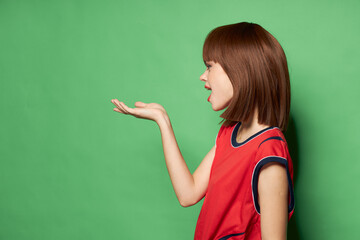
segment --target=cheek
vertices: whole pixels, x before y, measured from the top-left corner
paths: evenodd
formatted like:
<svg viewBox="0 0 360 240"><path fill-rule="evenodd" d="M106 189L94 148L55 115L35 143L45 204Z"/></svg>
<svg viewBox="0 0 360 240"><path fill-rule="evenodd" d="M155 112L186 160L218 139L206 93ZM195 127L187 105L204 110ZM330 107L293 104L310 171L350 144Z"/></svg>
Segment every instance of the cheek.
<svg viewBox="0 0 360 240"><path fill-rule="evenodd" d="M232 98L233 94L233 88L231 84L230 82L230 84L226 83L227 84L224 84L222 91L223 89L223 93L226 97L227 98Z"/></svg>
<svg viewBox="0 0 360 240"><path fill-rule="evenodd" d="M230 81L229 82L227 89L228 92L230 97L232 98L234 90L232 85Z"/></svg>

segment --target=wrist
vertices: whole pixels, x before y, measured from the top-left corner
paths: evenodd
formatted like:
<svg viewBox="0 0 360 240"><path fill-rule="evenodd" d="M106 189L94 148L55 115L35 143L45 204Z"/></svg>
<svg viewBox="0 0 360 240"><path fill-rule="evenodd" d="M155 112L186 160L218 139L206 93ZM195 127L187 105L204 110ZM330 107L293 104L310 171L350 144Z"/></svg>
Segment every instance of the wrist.
<svg viewBox="0 0 360 240"><path fill-rule="evenodd" d="M157 117L156 120L155 120L159 127L161 127L163 125L170 125L170 119L168 115L166 114L168 113L163 113Z"/></svg>

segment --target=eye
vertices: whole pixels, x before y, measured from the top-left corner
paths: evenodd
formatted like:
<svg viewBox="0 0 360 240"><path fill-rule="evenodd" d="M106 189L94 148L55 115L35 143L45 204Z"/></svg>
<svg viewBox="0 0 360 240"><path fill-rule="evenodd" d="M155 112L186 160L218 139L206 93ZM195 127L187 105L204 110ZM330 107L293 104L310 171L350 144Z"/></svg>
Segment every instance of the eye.
<svg viewBox="0 0 360 240"><path fill-rule="evenodd" d="M211 65L206 64L207 69L208 69L212 66Z"/></svg>

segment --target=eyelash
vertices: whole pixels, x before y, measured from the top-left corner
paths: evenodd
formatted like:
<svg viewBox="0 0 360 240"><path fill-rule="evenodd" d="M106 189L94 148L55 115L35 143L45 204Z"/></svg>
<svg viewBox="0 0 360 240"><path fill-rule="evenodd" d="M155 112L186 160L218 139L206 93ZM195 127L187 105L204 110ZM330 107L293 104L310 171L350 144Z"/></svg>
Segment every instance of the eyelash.
<svg viewBox="0 0 360 240"><path fill-rule="evenodd" d="M208 68L212 67L210 65L206 65L207 69Z"/></svg>

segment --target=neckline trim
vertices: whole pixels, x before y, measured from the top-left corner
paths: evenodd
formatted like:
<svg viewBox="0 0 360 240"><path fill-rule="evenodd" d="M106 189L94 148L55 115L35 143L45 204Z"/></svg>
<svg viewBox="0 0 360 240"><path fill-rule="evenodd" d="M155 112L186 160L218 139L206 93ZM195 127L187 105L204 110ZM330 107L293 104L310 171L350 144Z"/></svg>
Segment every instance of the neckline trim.
<svg viewBox="0 0 360 240"><path fill-rule="evenodd" d="M262 134L267 131L277 128L279 127L275 127L271 126L261 130L257 132L248 138L244 141L239 143L236 139L238 130L240 128L241 122L238 122L234 127L232 131L230 142L231 140L231 143L232 147L236 148L244 145L258 136Z"/></svg>

